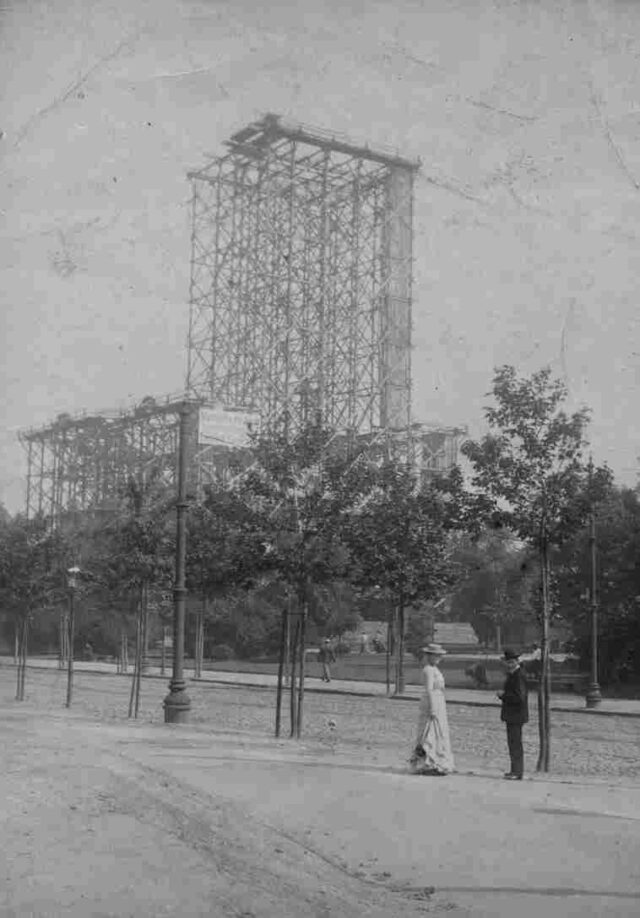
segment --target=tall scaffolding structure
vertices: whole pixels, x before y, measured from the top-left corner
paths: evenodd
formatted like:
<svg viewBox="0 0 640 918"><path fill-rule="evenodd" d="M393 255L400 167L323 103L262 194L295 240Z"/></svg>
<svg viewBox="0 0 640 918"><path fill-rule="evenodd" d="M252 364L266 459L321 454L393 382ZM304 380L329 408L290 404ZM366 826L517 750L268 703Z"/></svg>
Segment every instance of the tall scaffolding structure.
<svg viewBox="0 0 640 918"><path fill-rule="evenodd" d="M314 418L335 431L408 430L411 420L411 322L413 182L419 164L389 152L356 146L346 140L269 115L235 133L227 143L228 152L191 174L193 216L187 389L195 396L232 408L259 412L264 428L282 427L293 433Z"/></svg>
<svg viewBox="0 0 640 918"><path fill-rule="evenodd" d="M114 507L129 481L174 490L176 481L180 410L189 403L188 448L189 486L192 491L247 464L246 427L284 431L293 436L310 421L319 421L339 437L355 437L382 456L390 449L414 462L425 477L453 466L463 430L411 423L412 226L414 177L419 165L390 151L358 146L345 139L268 115L235 133L226 144L228 151L190 175L193 193L188 367L185 393L173 397L147 398L127 410L77 415L61 414L48 425L23 431L19 436L27 452L27 515L41 514L54 520L66 512Z"/></svg>

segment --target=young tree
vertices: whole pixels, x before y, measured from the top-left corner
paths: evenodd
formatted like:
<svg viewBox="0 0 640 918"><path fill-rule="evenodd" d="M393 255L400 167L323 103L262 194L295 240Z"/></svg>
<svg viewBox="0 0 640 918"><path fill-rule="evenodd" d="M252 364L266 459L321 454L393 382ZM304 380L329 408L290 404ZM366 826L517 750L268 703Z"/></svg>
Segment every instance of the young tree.
<svg viewBox="0 0 640 918"><path fill-rule="evenodd" d="M253 444L254 464L237 479L236 486L254 514L253 525L259 529L265 554L265 571L288 587L289 600L283 604L280 660L276 709L276 736L280 729L282 686L285 648L289 645L291 673L290 688L291 735L299 738L302 731L305 676L305 647L308 618L317 588L345 578L349 564L349 553L342 539L342 521L361 496L363 483L354 452L319 424L311 424L291 438L284 432L256 437Z"/></svg>
<svg viewBox="0 0 640 918"><path fill-rule="evenodd" d="M108 595L113 605L129 610L135 609L136 631L136 653L128 716L138 717L141 675L146 660L149 630L148 612L150 601L154 599L156 592L160 598L171 582L173 557L174 535L171 525L171 507L161 488L144 487L131 479L124 493L122 503L107 519L101 528L99 543L88 574L97 588Z"/></svg>
<svg viewBox="0 0 640 918"><path fill-rule="evenodd" d="M187 582L191 591L199 600L196 616L195 655L195 676L201 676L205 622L216 618L216 605L222 610L222 601L239 592L246 593L259 579L263 570L265 553L260 518L250 507L242 494L221 482L208 489L202 501L192 507L188 521L187 556Z"/></svg>
<svg viewBox="0 0 640 918"><path fill-rule="evenodd" d="M100 520L93 514L69 509L55 520L56 533L63 548L66 594L58 609L59 619L59 668L67 668L67 683L66 706L70 708L73 696L74 662L77 646L85 647L89 639L88 633L90 626L95 631L102 618L103 611L92 590L91 574L96 548L99 542Z"/></svg>
<svg viewBox="0 0 640 918"><path fill-rule="evenodd" d="M395 650L395 693L404 693L405 617L406 609L429 600L438 600L453 582L455 573L452 551L452 533L461 522L460 481L456 473L446 480L421 485L412 467L399 462L387 461L379 465L370 466L367 477L366 497L351 515L345 537L357 566L357 581L365 588L375 585L390 599L393 615L393 642Z"/></svg>
<svg viewBox="0 0 640 918"><path fill-rule="evenodd" d="M539 560L541 605L541 638L542 670L539 698L539 723L540 745L537 769L546 772L550 766L550 716L549 626L551 618L550 573L549 562L552 547L562 544L584 521L589 511L588 469L583 457L589 413L585 408L568 415L563 408L568 393L562 381L553 379L548 368L536 372L529 378L519 378L512 366L503 366L495 370L492 392L496 405L484 410L491 431L479 442L469 441L461 448L473 466L473 486L478 498L478 513L495 519L533 548ZM595 488L604 486L610 477L607 469L598 469L592 479Z"/></svg>
<svg viewBox="0 0 640 918"><path fill-rule="evenodd" d="M42 517L28 519L22 516L18 516L0 527L0 596L3 605L14 617L18 648L16 701L24 700L28 639L29 628L36 615L57 599L64 586L64 575L62 563L62 550L59 536Z"/></svg>

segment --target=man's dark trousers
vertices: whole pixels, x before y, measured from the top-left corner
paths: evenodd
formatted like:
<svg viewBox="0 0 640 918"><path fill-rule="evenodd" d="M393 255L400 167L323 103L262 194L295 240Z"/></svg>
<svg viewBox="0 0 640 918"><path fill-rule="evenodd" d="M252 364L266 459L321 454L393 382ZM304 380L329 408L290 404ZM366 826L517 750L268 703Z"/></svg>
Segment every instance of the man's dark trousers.
<svg viewBox="0 0 640 918"><path fill-rule="evenodd" d="M508 747L511 763L510 773L522 778L524 766L524 758L522 738L522 723L506 723L507 737Z"/></svg>

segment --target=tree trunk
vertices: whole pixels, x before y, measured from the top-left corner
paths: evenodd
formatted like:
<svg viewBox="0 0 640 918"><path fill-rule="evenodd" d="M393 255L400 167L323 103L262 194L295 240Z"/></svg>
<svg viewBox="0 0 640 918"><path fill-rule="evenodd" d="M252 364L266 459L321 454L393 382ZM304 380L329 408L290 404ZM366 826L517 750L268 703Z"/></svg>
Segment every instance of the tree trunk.
<svg viewBox="0 0 640 918"><path fill-rule="evenodd" d="M540 551L540 562L542 605L541 649L541 673L538 694L539 753L536 768L538 772L548 772L550 767L550 670L549 647L550 614L549 599L549 568L548 549L544 541Z"/></svg>
<svg viewBox="0 0 640 918"><path fill-rule="evenodd" d="M146 601L146 585L143 587L141 599L141 634L140 647L137 671L135 709L135 718L138 718L140 699L141 681L141 677L147 663L146 650L148 639L148 605Z"/></svg>
<svg viewBox="0 0 640 918"><path fill-rule="evenodd" d="M280 737L281 725L281 714L283 687L283 678L285 659L287 651L288 611L286 602L283 607L281 621L281 628L277 682L276 709L275 732L275 737Z"/></svg>
<svg viewBox="0 0 640 918"><path fill-rule="evenodd" d="M285 633L284 682L285 686L289 686L291 677L290 666L290 656L291 652L290 648L292 635L291 632L292 614L293 615L291 598L290 595L287 599L286 633Z"/></svg>
<svg viewBox="0 0 640 918"><path fill-rule="evenodd" d="M296 716L296 738L300 739L302 733L305 678L305 653L306 623L308 610L306 596L302 603L300 622L299 649L299 679L298 702Z"/></svg>
<svg viewBox="0 0 640 918"><path fill-rule="evenodd" d="M142 590L139 596L138 607L136 621L136 642L134 664L134 670L132 678L128 717L137 718L139 710L140 688L145 625L144 620L144 605L142 601Z"/></svg>
<svg viewBox="0 0 640 918"><path fill-rule="evenodd" d="M501 626L498 621L495 626L495 631L496 649L499 653L502 649L502 637Z"/></svg>
<svg viewBox="0 0 640 918"><path fill-rule="evenodd" d="M61 611L59 618L59 630L58 628L59 644L58 667L62 671L64 668L66 657L65 651L66 635L66 621L64 613Z"/></svg>
<svg viewBox="0 0 640 918"><path fill-rule="evenodd" d="M137 718L139 709L139 702L140 686L142 658L143 636L143 630L142 607L140 606L138 614L134 666L133 684L134 692L132 717Z"/></svg>
<svg viewBox="0 0 640 918"><path fill-rule="evenodd" d="M197 678L197 664L198 652L197 648L199 625L200 610L196 609L193 614L193 678ZM188 629L188 620L187 618L186 628ZM186 658L186 650L185 652L185 660Z"/></svg>
<svg viewBox="0 0 640 918"><path fill-rule="evenodd" d="M296 672L296 663L297 651L300 629L300 617L297 613L295 626L293 634L293 639L290 643L290 736L294 738L297 720Z"/></svg>
<svg viewBox="0 0 640 918"><path fill-rule="evenodd" d="M202 599L201 608L197 611L196 618L194 658L194 678L201 678L202 674L203 651L204 643L204 621L206 609L206 598L203 594Z"/></svg>
<svg viewBox="0 0 640 918"><path fill-rule="evenodd" d="M20 638L19 631L20 626L18 621L16 618L14 625L14 665L18 665L19 659Z"/></svg>
<svg viewBox="0 0 640 918"><path fill-rule="evenodd" d="M20 693L20 700L24 702L25 694L25 684L27 660L28 638L28 630L29 620L28 616L25 616L22 631L21 654L21 670Z"/></svg>
<svg viewBox="0 0 640 918"><path fill-rule="evenodd" d="M162 630L161 658L161 675L164 676L166 667L166 648L167 626L163 625Z"/></svg>
<svg viewBox="0 0 640 918"><path fill-rule="evenodd" d="M132 677L128 713L128 717L132 719L134 709L136 685L137 651L140 641L139 642L140 634L140 626L139 609L136 618L136 640L134 662L134 671Z"/></svg>
<svg viewBox="0 0 640 918"><path fill-rule="evenodd" d="M148 615L148 582L144 581L142 585L141 590L142 619L143 623L141 658L141 673L148 671L149 653L149 638Z"/></svg>
<svg viewBox="0 0 640 918"><path fill-rule="evenodd" d="M16 701L24 701L25 679L27 652L28 622L28 615L25 615L17 625L18 648L17 655L17 668Z"/></svg>
<svg viewBox="0 0 640 918"><path fill-rule="evenodd" d="M204 653L206 633L207 611L206 600L200 625L199 663L199 674L202 678L202 674L204 662Z"/></svg>
<svg viewBox="0 0 640 918"><path fill-rule="evenodd" d="M75 589L70 589L70 596L67 633L68 635L68 643L67 648L68 652L67 663L67 684L66 707L70 708L72 702L73 688L74 664L75 615Z"/></svg>
<svg viewBox="0 0 640 918"><path fill-rule="evenodd" d="M121 629L120 654L120 672L124 674L128 672L128 639L125 629Z"/></svg>
<svg viewBox="0 0 640 918"><path fill-rule="evenodd" d="M403 694L405 690L404 661L405 637L405 611L403 599L401 599L397 608L397 629L398 633L397 642L397 658L396 679L395 694Z"/></svg>
<svg viewBox="0 0 640 918"><path fill-rule="evenodd" d="M397 695L399 678L398 665L398 613L397 606L394 605L393 610L393 684L393 693Z"/></svg>
<svg viewBox="0 0 640 918"><path fill-rule="evenodd" d="M200 622L198 652L199 657L198 662L198 669L199 677L202 677L204 654L205 632L205 623L206 617L203 610Z"/></svg>
<svg viewBox="0 0 640 918"><path fill-rule="evenodd" d="M392 624L390 620L388 620L387 625L386 654L386 688L387 696L391 695L391 663L392 641Z"/></svg>
<svg viewBox="0 0 640 918"><path fill-rule="evenodd" d="M201 679L202 675L203 649L204 639L204 608L200 614L198 623L197 648L197 677Z"/></svg>

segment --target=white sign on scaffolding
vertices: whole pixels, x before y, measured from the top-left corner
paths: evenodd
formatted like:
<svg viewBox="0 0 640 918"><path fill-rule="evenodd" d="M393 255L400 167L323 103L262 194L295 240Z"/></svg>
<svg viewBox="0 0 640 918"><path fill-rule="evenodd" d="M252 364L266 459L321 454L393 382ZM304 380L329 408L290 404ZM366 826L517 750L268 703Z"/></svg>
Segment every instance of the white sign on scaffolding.
<svg viewBox="0 0 640 918"><path fill-rule="evenodd" d="M229 411L219 408L201 407L199 411L198 440L199 445L223 446L229 448L239 448L248 447L250 443L249 434L250 429L255 432L259 429L260 418L259 414L253 412Z"/></svg>

